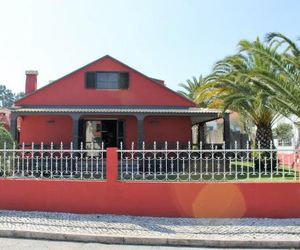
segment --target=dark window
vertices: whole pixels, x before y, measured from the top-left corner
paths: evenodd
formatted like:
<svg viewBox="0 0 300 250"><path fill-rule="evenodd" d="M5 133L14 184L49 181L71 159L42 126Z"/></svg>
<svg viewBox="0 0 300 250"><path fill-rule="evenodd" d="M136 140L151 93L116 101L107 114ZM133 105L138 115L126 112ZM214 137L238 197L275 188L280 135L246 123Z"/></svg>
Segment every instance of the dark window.
<svg viewBox="0 0 300 250"><path fill-rule="evenodd" d="M127 89L129 86L129 77L128 73L118 72L87 72L86 75L86 86L87 88L100 89Z"/></svg>

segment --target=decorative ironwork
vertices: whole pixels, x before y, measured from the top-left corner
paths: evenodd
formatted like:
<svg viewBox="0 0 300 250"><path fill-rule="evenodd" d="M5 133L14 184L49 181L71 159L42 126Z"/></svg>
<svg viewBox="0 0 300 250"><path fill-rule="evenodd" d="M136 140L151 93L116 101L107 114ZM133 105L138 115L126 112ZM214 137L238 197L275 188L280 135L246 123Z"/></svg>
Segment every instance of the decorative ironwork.
<svg viewBox="0 0 300 250"><path fill-rule="evenodd" d="M68 145L69 147L64 146L61 142L58 146L52 143L48 145L41 144L37 145L33 143L29 145L25 145L24 142L19 148L15 144L11 147L7 147L5 142L3 147L0 151L0 178L32 178L49 179L96 180L104 180L106 176L105 175L105 152L103 144L100 149L84 149L83 144L80 145L80 149L73 149L73 144Z"/></svg>
<svg viewBox="0 0 300 250"><path fill-rule="evenodd" d="M259 143L254 149L248 142L244 149L238 148L236 143L233 149L225 149L225 145L204 145L193 146L189 143L185 145L175 144L165 142L164 144L154 142L153 146L150 150L143 142L141 149L136 149L133 142L130 149L125 149L122 144L118 150L119 160L118 172L120 181L144 181L187 182L254 182L299 181L299 169L298 150L283 149L279 151L271 144L270 150L261 148ZM106 180L106 172L106 151L103 144L98 148L84 149L83 144L80 145L80 149L74 149L72 143L66 147L62 143L58 145L33 144L27 145L23 144L19 146L14 145L9 148L6 143L0 151L0 178L17 178L73 180Z"/></svg>
<svg viewBox="0 0 300 250"><path fill-rule="evenodd" d="M141 149L136 149L133 142L131 148L126 150L121 143L119 151L120 157L120 171L119 179L122 181L175 181L180 182L184 181L193 182L243 182L286 181L299 181L298 151L295 148L292 152L288 151L283 151L279 152L271 143L270 149L262 149L259 142L256 148L250 146L249 141L244 149L239 149L236 142L233 149L225 149L225 144L216 146L212 144L210 148L204 147L201 143L198 147L192 146L190 142L186 148L180 146L178 141L175 147L169 149L167 141L163 148L157 148L157 144L155 141L152 149L146 148L144 142Z"/></svg>

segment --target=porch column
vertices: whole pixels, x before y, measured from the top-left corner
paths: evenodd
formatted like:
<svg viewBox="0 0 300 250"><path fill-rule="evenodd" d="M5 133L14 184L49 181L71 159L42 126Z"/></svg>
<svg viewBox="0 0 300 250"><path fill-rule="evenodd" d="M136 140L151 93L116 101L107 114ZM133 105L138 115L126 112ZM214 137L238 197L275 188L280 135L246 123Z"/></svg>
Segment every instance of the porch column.
<svg viewBox="0 0 300 250"><path fill-rule="evenodd" d="M199 145L201 141L203 146L206 142L205 133L205 127L206 123L204 121L203 123L199 123L198 126L198 131Z"/></svg>
<svg viewBox="0 0 300 250"><path fill-rule="evenodd" d="M11 115L10 131L13 139L14 140L16 141L18 139L17 136L17 119L18 115L17 114L12 112Z"/></svg>
<svg viewBox="0 0 300 250"><path fill-rule="evenodd" d="M144 140L144 121L145 115L141 114L137 114L139 115L136 115L137 121L137 148L142 148L142 144Z"/></svg>
<svg viewBox="0 0 300 250"><path fill-rule="evenodd" d="M79 149L79 123L80 115L76 114L72 114L71 116L72 120L72 136L73 148L75 149Z"/></svg>
<svg viewBox="0 0 300 250"><path fill-rule="evenodd" d="M230 148L230 122L229 113L225 113L223 119L223 139L225 143L225 148Z"/></svg>

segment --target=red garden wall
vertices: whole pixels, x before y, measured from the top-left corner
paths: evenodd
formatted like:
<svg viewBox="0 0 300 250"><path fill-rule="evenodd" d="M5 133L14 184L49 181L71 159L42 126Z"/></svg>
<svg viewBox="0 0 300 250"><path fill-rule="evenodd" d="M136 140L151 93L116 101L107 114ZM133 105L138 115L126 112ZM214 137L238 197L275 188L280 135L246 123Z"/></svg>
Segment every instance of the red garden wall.
<svg viewBox="0 0 300 250"><path fill-rule="evenodd" d="M107 181L100 182L86 181L70 181L24 180L0 179L0 209L51 211L82 213L101 213L153 216L206 217L261 217L284 218L300 217L300 183L185 183L123 182L117 181L117 155L115 149L108 149L107 156Z"/></svg>

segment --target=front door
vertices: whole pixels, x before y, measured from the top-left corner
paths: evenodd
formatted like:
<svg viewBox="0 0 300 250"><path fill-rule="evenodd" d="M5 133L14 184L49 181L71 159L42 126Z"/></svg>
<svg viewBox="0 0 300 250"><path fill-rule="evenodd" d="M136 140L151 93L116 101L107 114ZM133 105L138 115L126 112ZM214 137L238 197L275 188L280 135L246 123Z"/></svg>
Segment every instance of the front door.
<svg viewBox="0 0 300 250"><path fill-rule="evenodd" d="M113 120L84 120L81 133L83 138L85 149L90 149L92 148L97 149L101 149L103 142L104 148L111 147L117 147L123 138L123 121Z"/></svg>

